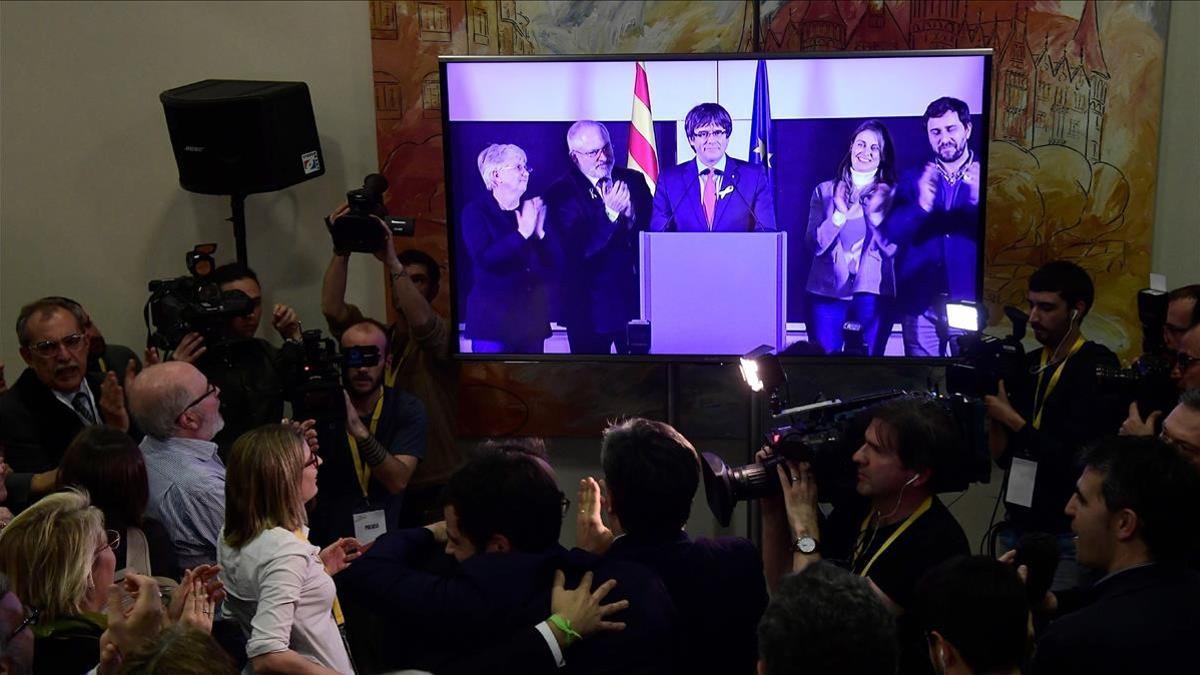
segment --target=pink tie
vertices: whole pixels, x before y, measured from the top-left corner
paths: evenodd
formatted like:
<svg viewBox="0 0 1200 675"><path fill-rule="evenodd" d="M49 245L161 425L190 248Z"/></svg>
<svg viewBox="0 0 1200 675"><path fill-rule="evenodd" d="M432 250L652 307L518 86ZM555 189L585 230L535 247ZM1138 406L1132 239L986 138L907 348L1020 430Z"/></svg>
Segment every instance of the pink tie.
<svg viewBox="0 0 1200 675"><path fill-rule="evenodd" d="M708 229L712 230L714 221L716 197L716 178L714 170L710 168L706 172L706 179L702 198L702 202L707 219Z"/></svg>

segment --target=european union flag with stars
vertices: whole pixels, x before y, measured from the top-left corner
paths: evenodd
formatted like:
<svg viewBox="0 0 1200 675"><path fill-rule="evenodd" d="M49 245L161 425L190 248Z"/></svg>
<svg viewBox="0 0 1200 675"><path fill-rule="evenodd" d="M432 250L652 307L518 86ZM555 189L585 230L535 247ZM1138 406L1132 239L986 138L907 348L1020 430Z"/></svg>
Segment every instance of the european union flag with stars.
<svg viewBox="0 0 1200 675"><path fill-rule="evenodd" d="M774 195L775 177L775 170L772 151L773 143L773 134L771 117L767 69L766 60L758 60L755 81L751 131L748 161L752 164L765 165L769 189Z"/></svg>

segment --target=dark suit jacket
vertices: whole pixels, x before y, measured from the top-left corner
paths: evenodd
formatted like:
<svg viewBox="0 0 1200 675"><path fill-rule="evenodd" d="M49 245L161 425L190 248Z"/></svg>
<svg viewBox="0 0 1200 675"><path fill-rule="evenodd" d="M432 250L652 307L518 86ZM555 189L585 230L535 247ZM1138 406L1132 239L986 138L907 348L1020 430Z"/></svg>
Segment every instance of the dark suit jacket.
<svg viewBox="0 0 1200 675"><path fill-rule="evenodd" d="M5 480L8 491L8 504L15 511L28 505L30 484L34 474L50 470L58 466L67 447L84 425L76 413L59 401L50 389L38 379L32 369L26 368L9 391L0 397L0 442L4 447L5 460L14 472ZM86 378L95 400L98 414L102 378L90 374Z"/></svg>
<svg viewBox="0 0 1200 675"><path fill-rule="evenodd" d="M880 228L890 241L898 244L895 273L897 306L906 314L921 314L944 292L952 300L972 300L977 297L976 278L978 267L978 205L969 204L969 186L962 182L950 187L939 174L939 192L933 209L927 213L917 204L918 184L924 166L905 173L900 181L895 206Z"/></svg>
<svg viewBox="0 0 1200 675"><path fill-rule="evenodd" d="M1069 675L1075 673L1090 675L1145 673L1173 673L1196 672L1194 637L1196 626L1200 624L1200 574L1180 566L1157 564L1127 570L1099 583L1092 591L1094 599L1092 603L1051 623L1039 643L1034 661L1035 674Z"/></svg>
<svg viewBox="0 0 1200 675"><path fill-rule="evenodd" d="M626 535L615 540L605 558L635 562L645 566L661 578L679 613L682 641L682 657L679 672L695 675L733 675L754 673L757 659L757 626L768 601L761 554L748 539L730 537L692 540L681 530L676 537L666 540L652 540Z"/></svg>
<svg viewBox="0 0 1200 675"><path fill-rule="evenodd" d="M551 335L549 287L562 264L562 235L548 213L544 228L546 235L542 240L535 236L525 239L519 234L515 212L502 210L490 193L468 204L464 209L461 220L462 236L469 255L473 278L467 299L466 332L471 339L516 342L545 339Z"/></svg>
<svg viewBox="0 0 1200 675"><path fill-rule="evenodd" d="M555 569L565 569L568 586L577 584L583 571L593 569L596 584L615 577L619 583L605 602L629 598L631 607L612 619L627 621L626 631L594 635L571 647L563 675L575 673L670 673L676 656L675 609L658 579L639 566L597 558L579 550L567 551L557 546L540 553L480 553L461 563L451 573L429 573L419 567L420 561L441 548L427 529L419 528L383 535L365 555L337 576L340 600L379 614L394 642L386 646L386 654L397 661L381 666L455 672L453 662L472 658L484 652L507 649L505 642L523 634L527 648L518 652L533 656L533 666L521 659L500 658L491 663L510 663L509 670L489 666L488 673L527 673L551 659L544 641L539 651L529 629L550 616L549 596Z"/></svg>
<svg viewBox="0 0 1200 675"><path fill-rule="evenodd" d="M762 167L727 156L725 173L722 183L722 192L732 186L732 191L717 199L712 231L744 232L749 231L776 231L773 197L768 187L766 174ZM704 232L709 230L701 201L702 197L696 161L691 160L665 170L660 176L654 199L654 212L651 223L651 231Z"/></svg>
<svg viewBox="0 0 1200 675"><path fill-rule="evenodd" d="M563 322L570 328L596 333L623 332L628 321L639 317L638 264L639 231L647 230L652 210L652 198L643 174L623 168L612 168L612 179L626 184L629 188L633 211L632 219L620 214L615 222L608 219L603 202L589 180L576 168L553 183L545 195L552 221L563 238L564 260L563 278L565 289L562 310Z"/></svg>

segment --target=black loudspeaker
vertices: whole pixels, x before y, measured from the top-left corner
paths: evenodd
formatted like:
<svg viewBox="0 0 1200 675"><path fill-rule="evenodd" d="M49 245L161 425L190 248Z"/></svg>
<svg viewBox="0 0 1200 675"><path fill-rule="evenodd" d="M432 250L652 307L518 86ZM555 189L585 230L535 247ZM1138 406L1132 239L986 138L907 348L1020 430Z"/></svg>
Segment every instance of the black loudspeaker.
<svg viewBox="0 0 1200 675"><path fill-rule="evenodd" d="M278 190L323 175L325 170L308 88L305 83L231 80L205 80L160 93L182 187L191 192L218 195L245 195Z"/></svg>

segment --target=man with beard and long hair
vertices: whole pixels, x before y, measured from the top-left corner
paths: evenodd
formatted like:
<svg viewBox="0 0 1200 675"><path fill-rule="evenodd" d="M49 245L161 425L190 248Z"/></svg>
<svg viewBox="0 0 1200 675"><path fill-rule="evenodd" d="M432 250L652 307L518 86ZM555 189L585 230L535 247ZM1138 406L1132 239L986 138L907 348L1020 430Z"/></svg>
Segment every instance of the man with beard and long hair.
<svg viewBox="0 0 1200 675"><path fill-rule="evenodd" d="M348 327L339 340L343 355L354 353L360 364L343 369L346 433L340 438L321 438L321 454L324 461L318 478L320 491L311 520L311 542L323 546L341 537L355 536L365 544L384 533L398 528L404 492L426 449L427 418L421 401L406 390L384 387L384 374L391 365L387 328L375 320L365 319Z"/></svg>
<svg viewBox="0 0 1200 675"><path fill-rule="evenodd" d="M896 259L896 310L901 315L906 356L944 356L957 349L946 316L945 303L978 299L977 276L980 186L983 179L980 163L968 146L972 130L969 108L964 101L943 96L929 104L923 116L933 158L917 171L909 172L901 182L896 207L884 223L889 237L899 248Z"/></svg>

